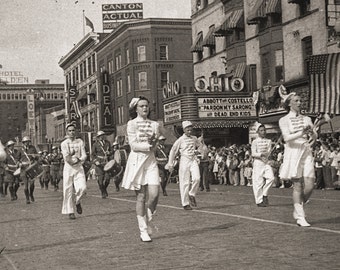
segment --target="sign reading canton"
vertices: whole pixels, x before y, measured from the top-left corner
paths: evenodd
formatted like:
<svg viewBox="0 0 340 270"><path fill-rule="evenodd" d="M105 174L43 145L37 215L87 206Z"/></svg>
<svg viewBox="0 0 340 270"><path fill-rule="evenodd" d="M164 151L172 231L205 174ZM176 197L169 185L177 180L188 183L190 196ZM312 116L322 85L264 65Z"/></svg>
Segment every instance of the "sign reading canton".
<svg viewBox="0 0 340 270"><path fill-rule="evenodd" d="M36 134L35 133L35 106L34 91L31 89L27 91L26 100L27 98L27 113L28 123L29 135L31 138L35 138Z"/></svg>
<svg viewBox="0 0 340 270"><path fill-rule="evenodd" d="M120 4L104 4L103 3L102 8L103 30L111 30L117 27L118 25L118 21L121 22L136 19L142 19L143 17L143 4L141 3L122 3Z"/></svg>
<svg viewBox="0 0 340 270"><path fill-rule="evenodd" d="M110 132L114 131L113 109L113 105L111 101L111 93L109 84L108 80L109 76L107 71L102 72L102 100L101 113L102 117L101 126L101 130Z"/></svg>
<svg viewBox="0 0 340 270"><path fill-rule="evenodd" d="M334 53L330 54L313 55L309 57L308 62L308 72L310 80L310 93L309 112L314 113L325 113L339 115L340 113L340 84L339 80L340 64L340 53Z"/></svg>
<svg viewBox="0 0 340 270"><path fill-rule="evenodd" d="M199 117L206 118L233 117L237 118L248 117L256 117L256 111L255 106L253 102L253 98L249 97L250 98L198 98L198 113Z"/></svg>
<svg viewBox="0 0 340 270"><path fill-rule="evenodd" d="M80 111L78 106L78 102L76 100L78 93L78 92L75 86L70 86L69 91L69 112L68 119L69 117L69 122L73 122L77 124L78 127L80 123Z"/></svg>

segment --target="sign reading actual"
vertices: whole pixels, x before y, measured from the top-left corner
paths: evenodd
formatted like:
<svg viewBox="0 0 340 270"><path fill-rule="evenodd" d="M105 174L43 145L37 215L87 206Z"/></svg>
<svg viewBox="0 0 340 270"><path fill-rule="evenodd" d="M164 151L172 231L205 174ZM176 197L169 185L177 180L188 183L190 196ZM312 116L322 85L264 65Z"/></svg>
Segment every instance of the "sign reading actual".
<svg viewBox="0 0 340 270"><path fill-rule="evenodd" d="M232 118L247 117L256 117L256 110L255 105L253 102L253 98L250 97L246 98L224 98L226 97L220 98L215 97L213 98L198 98L198 116L204 118L211 118L228 117Z"/></svg>
<svg viewBox="0 0 340 270"><path fill-rule="evenodd" d="M137 19L142 19L143 17L143 3L123 3L117 4L119 3L115 4L103 4L102 7L102 11L103 29L106 30L111 30L117 27L118 25L118 21L120 22Z"/></svg>
<svg viewBox="0 0 340 270"><path fill-rule="evenodd" d="M171 102L166 104L163 106L164 110L164 123L167 123L181 120L181 101L179 100L177 101Z"/></svg>

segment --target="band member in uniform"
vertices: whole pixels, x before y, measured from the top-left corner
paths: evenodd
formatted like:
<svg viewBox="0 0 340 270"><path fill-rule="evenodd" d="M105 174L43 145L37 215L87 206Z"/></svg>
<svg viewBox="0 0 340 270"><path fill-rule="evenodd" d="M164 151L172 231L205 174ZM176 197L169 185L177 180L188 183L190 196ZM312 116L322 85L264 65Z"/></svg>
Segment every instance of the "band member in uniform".
<svg viewBox="0 0 340 270"><path fill-rule="evenodd" d="M54 186L54 191L57 191L59 188L59 183L61 179L60 170L61 165L62 155L58 150L58 146L53 146L52 148L52 152L50 156L50 171L52 182Z"/></svg>
<svg viewBox="0 0 340 270"><path fill-rule="evenodd" d="M104 167L106 163L110 160L110 158L112 155L112 151L111 146L109 141L105 139L105 132L103 131L98 131L97 134L97 139L95 143L93 144L92 149L92 162L95 166L95 171L97 180L101 194L103 199L107 197L108 195L107 188L110 182L110 177L108 173L104 171Z"/></svg>
<svg viewBox="0 0 340 270"><path fill-rule="evenodd" d="M86 178L83 166L82 165L85 161L87 157L84 142L80 138L76 138L76 126L73 122L66 125L67 138L61 143L61 149L64 161L65 161L63 172L63 197L62 214L68 214L70 219L75 219L74 211L73 198L73 194L75 190L75 198L77 213L82 214L81 198L85 195L86 189Z"/></svg>
<svg viewBox="0 0 340 270"><path fill-rule="evenodd" d="M205 187L206 191L206 192L210 192L210 187L209 174L208 176L209 170L209 153L210 151L208 147L205 143L204 141L203 132L200 137L197 139L201 142L201 146L198 149L199 153L198 156L200 161L199 165L200 171L200 190L203 191Z"/></svg>
<svg viewBox="0 0 340 270"><path fill-rule="evenodd" d="M116 148L114 152L114 159L121 167L121 172L117 174L114 178L114 181L116 188L117 193L120 189L119 187L121 182L122 182L123 176L125 170L128 157L128 154L126 150L123 145L124 143L123 137L119 137L116 139L118 140L113 143L113 147Z"/></svg>
<svg viewBox="0 0 340 270"><path fill-rule="evenodd" d="M155 154L158 165L159 170L159 174L161 181L161 186L163 193L164 196L168 196L167 192L166 191L166 186L168 181L169 175L169 171L165 169L165 165L166 165L168 161L169 149L166 149L165 144L166 137L165 137L161 135L158 140L158 142Z"/></svg>
<svg viewBox="0 0 340 270"><path fill-rule="evenodd" d="M19 167L20 166L19 161L19 152L15 149L14 148L15 142L11 140L9 140L6 144L6 152L7 156L4 162L5 175L4 179L5 185L8 185L11 198L12 201L17 200L17 191L19 187L19 178L18 176L14 176L13 174Z"/></svg>
<svg viewBox="0 0 340 270"><path fill-rule="evenodd" d="M35 201L33 194L35 186L34 183L34 177L33 179L28 176L26 172L27 168L35 162L38 157L37 156L37 151L35 147L31 144L31 140L28 136L24 136L22 140L23 147L19 150L21 168L20 177L21 179L24 183L24 190L26 198L26 203L28 204Z"/></svg>
<svg viewBox="0 0 340 270"><path fill-rule="evenodd" d="M198 152L197 150L201 145L197 137L192 135L193 129L192 123L189 121L183 121L182 125L184 133L181 137L176 140L171 149L169 156L169 160L165 168L172 172L174 168L174 163L177 153L180 153L179 174L179 180L181 199L182 205L185 210L192 210L192 207L197 207L196 199L196 195L198 191L200 181L199 160L197 156ZM189 187L191 182L191 188Z"/></svg>
<svg viewBox="0 0 340 270"><path fill-rule="evenodd" d="M268 162L268 158L271 151L271 140L266 138L266 129L263 124L257 123L255 129L259 136L252 142L251 147L251 152L253 159L254 157L253 165L252 184L255 201L258 207L265 207L269 205L268 196L269 189L274 181L274 176L272 168Z"/></svg>
<svg viewBox="0 0 340 270"><path fill-rule="evenodd" d="M50 180L52 185L53 183L51 178L50 169L50 157L47 150L43 150L43 153L40 159L41 164L43 169L43 173L40 180L43 184L46 190L48 190L48 187Z"/></svg>
<svg viewBox="0 0 340 270"><path fill-rule="evenodd" d="M290 112L279 120L279 126L281 130L285 144L283 163L281 168L280 175L280 179L290 179L293 183L293 195L294 209L293 216L296 220L298 226L307 227L311 225L305 219L304 205L308 200L312 193L315 181L314 160L311 147L309 143L309 138L315 141L317 135L310 117L305 116L300 113L301 102L301 98L293 92L287 95L284 100L284 108Z"/></svg>
<svg viewBox="0 0 340 270"><path fill-rule="evenodd" d="M122 187L131 190L135 190L137 196L136 201L136 211L138 223L140 231L140 237L143 242L151 242L150 233L148 223L152 220L156 210L159 194L159 173L156 159L154 154L159 134L159 123L148 119L150 111L149 102L148 98L142 97L132 99L129 105L130 113L132 120L128 121L127 126L128 141L131 149L122 182ZM145 208L146 204L147 192L148 196L147 211Z"/></svg>

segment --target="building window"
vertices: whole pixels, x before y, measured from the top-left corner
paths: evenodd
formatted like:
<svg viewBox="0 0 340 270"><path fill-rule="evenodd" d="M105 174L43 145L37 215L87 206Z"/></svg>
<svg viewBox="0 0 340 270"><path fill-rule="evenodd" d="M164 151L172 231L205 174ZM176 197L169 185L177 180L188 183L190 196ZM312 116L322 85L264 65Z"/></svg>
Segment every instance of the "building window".
<svg viewBox="0 0 340 270"><path fill-rule="evenodd" d="M76 73L75 75L76 71L74 68L72 71L72 85L74 86L76 83Z"/></svg>
<svg viewBox="0 0 340 270"><path fill-rule="evenodd" d="M139 72L138 74L139 90L143 90L147 89L147 72Z"/></svg>
<svg viewBox="0 0 340 270"><path fill-rule="evenodd" d="M161 79L161 80L160 84L161 82L161 87L162 87L168 83L169 83L169 72L167 71L161 71L161 77L160 75Z"/></svg>
<svg viewBox="0 0 340 270"><path fill-rule="evenodd" d="M118 97L121 97L123 95L122 86L122 79L118 79L116 82L117 94Z"/></svg>
<svg viewBox="0 0 340 270"><path fill-rule="evenodd" d="M265 85L270 81L270 55L269 53L265 53L261 55L262 72L262 84Z"/></svg>
<svg viewBox="0 0 340 270"><path fill-rule="evenodd" d="M146 50L145 46L138 46L137 49L138 62L145 61L146 61Z"/></svg>
<svg viewBox="0 0 340 270"><path fill-rule="evenodd" d="M168 60L168 46L166 45L160 45L160 60Z"/></svg>
<svg viewBox="0 0 340 270"><path fill-rule="evenodd" d="M275 81L278 82L284 79L283 76L283 54L282 50L276 50L275 53Z"/></svg>
<svg viewBox="0 0 340 270"><path fill-rule="evenodd" d="M122 67L122 63L121 59L122 61L121 54L117 55L116 54L115 60L116 66L116 70L118 70Z"/></svg>
<svg viewBox="0 0 340 270"><path fill-rule="evenodd" d="M83 76L83 63L81 63L80 66L80 81L83 81L84 77Z"/></svg>
<svg viewBox="0 0 340 270"><path fill-rule="evenodd" d="M308 36L302 39L302 55L304 62L304 74L307 75L307 60L309 56L313 55L312 37L313 36Z"/></svg>
<svg viewBox="0 0 340 270"><path fill-rule="evenodd" d="M305 1L301 1L300 0L299 5L300 16L303 16L309 13L310 9L310 0L303 0Z"/></svg>
<svg viewBox="0 0 340 270"><path fill-rule="evenodd" d="M93 54L92 57L92 71L93 73L97 71L96 68L95 54Z"/></svg>
<svg viewBox="0 0 340 270"><path fill-rule="evenodd" d="M87 68L88 70L88 74L89 76L93 74L92 68L91 57L88 57L87 62L88 68Z"/></svg>
<svg viewBox="0 0 340 270"><path fill-rule="evenodd" d="M76 83L79 82L79 70L78 65L75 70L75 81Z"/></svg>
<svg viewBox="0 0 340 270"><path fill-rule="evenodd" d="M123 106L119 106L118 109L118 124L120 124L124 123L124 108Z"/></svg>
<svg viewBox="0 0 340 270"><path fill-rule="evenodd" d="M86 79L87 77L87 70L86 61L84 61L83 64L83 78Z"/></svg>
<svg viewBox="0 0 340 270"><path fill-rule="evenodd" d="M131 91L131 79L130 74L127 74L127 92L130 93Z"/></svg>
<svg viewBox="0 0 340 270"><path fill-rule="evenodd" d="M113 69L113 60L112 59L108 61L108 70L109 74L112 74L114 70Z"/></svg>
<svg viewBox="0 0 340 270"><path fill-rule="evenodd" d="M130 55L129 50L127 47L125 53L126 51L126 64L130 64Z"/></svg>

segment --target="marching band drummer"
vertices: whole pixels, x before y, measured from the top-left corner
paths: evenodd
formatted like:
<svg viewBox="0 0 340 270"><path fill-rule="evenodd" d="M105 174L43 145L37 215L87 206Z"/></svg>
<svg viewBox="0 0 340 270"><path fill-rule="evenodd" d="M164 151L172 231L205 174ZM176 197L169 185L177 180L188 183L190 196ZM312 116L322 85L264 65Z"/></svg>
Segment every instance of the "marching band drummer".
<svg viewBox="0 0 340 270"><path fill-rule="evenodd" d="M43 184L46 190L48 190L48 187L50 180L52 185L53 183L50 171L50 157L47 150L45 149L42 154L41 158L40 159L41 165L43 169L43 173L40 180Z"/></svg>
<svg viewBox="0 0 340 270"><path fill-rule="evenodd" d="M294 209L293 216L297 221L298 226L307 227L311 225L305 219L304 205L308 200L312 193L315 180L314 161L312 151L308 141L308 136L315 140L316 138L316 133L313 129L313 124L310 117L305 116L300 113L301 99L296 93L292 92L286 96L283 101L284 108L290 112L279 120L279 125L285 142L284 157L280 173L280 178L285 179L290 179L293 183L293 195Z"/></svg>
<svg viewBox="0 0 340 270"><path fill-rule="evenodd" d="M74 219L76 218L74 214L73 196L74 190L76 196L75 200L76 204L76 209L78 214L82 214L81 199L85 194L86 190L86 178L83 166L82 165L86 160L87 157L84 142L80 138L76 138L76 126L73 122L66 125L66 130L67 134L65 140L61 144L61 149L63 157L65 162L63 170L63 197L62 214L68 214L70 219Z"/></svg>
<svg viewBox="0 0 340 270"><path fill-rule="evenodd" d="M95 166L95 172L99 188L103 199L107 198L108 194L107 189L110 182L110 177L108 173L104 171L104 167L105 165L110 159L112 155L112 149L109 141L105 139L105 132L103 131L98 131L96 136L97 140L94 143L92 147L92 154L91 156L92 162Z"/></svg>
<svg viewBox="0 0 340 270"><path fill-rule="evenodd" d="M122 181L123 177L123 173L124 173L127 162L128 157L128 153L125 148L123 144L124 142L123 137L118 137L116 141L112 144L114 153L114 159L118 165L119 164L121 167L121 173L120 173L115 176L114 177L114 183L116 187L116 188L117 193L120 189L119 187Z"/></svg>
<svg viewBox="0 0 340 270"><path fill-rule="evenodd" d="M12 201L17 200L17 191L19 187L19 177L14 176L13 173L18 169L19 165L19 152L15 149L14 148L15 142L11 140L9 140L6 144L6 149L5 149L7 156L4 162L5 175L4 178L5 185L8 185L11 198Z"/></svg>
<svg viewBox="0 0 340 270"><path fill-rule="evenodd" d="M143 242L148 242L152 241L150 237L150 225L148 229L148 224L152 219L155 213L159 195L159 172L154 152L159 134L159 126L158 122L150 120L148 118L150 112L149 101L146 97L140 96L140 97L132 99L129 105L130 116L133 120L128 121L127 126L128 141L131 149L128 159L127 164L123 178L122 185L125 189L134 190L137 196L136 201L136 212L140 233L140 237ZM147 192L148 196L147 211L145 208L146 204Z"/></svg>
<svg viewBox="0 0 340 270"><path fill-rule="evenodd" d="M35 201L33 194L35 186L34 183L34 177L33 179L29 177L26 173L27 168L35 162L37 158L37 151L35 147L31 144L31 139L27 136L23 136L22 141L23 146L19 151L19 156L21 169L20 176L21 179L24 183L24 191L26 198L26 203L28 204Z"/></svg>

